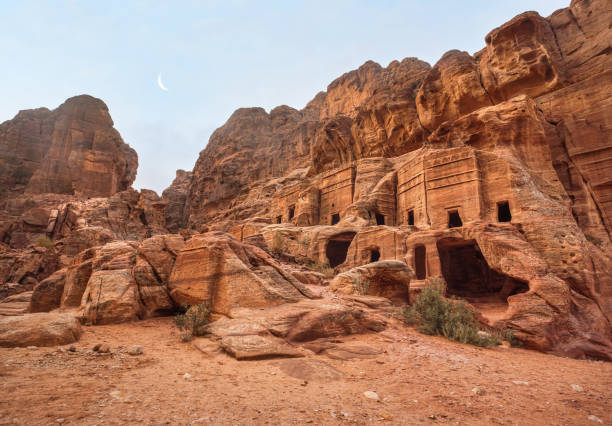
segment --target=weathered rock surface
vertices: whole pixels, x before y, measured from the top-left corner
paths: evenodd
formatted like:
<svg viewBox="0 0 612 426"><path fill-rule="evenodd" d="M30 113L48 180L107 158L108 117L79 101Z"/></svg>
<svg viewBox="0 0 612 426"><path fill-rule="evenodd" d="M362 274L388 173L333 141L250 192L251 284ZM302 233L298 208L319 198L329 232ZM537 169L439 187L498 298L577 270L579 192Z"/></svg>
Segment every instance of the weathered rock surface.
<svg viewBox="0 0 612 426"><path fill-rule="evenodd" d="M575 0L546 19L531 11L519 15L486 35L484 49L474 55L454 50L446 53L433 67L412 57L383 67L371 61L335 80L300 111L282 105L268 113L260 108L239 109L211 138L191 173L181 171L162 197L148 190L137 192L128 188L136 164L114 130L105 107L87 97L74 98L53 112L44 109L25 112L0 126L0 188L6 188L0 231L0 296L34 288L31 305L36 310L80 308L83 320L93 323L119 322L170 312L176 304L208 303L219 320L209 326L212 336L240 357L288 354L292 344L333 336L383 330L392 299L405 302L430 279L443 279L448 295L466 299L490 326L511 328L526 347L570 356L612 359L612 148L611 53L612 10L605 0ZM87 192L99 179L109 179L93 193ZM335 354L342 359L353 355L346 351ZM16 173L14 165L24 163L23 172ZM79 195L105 195L89 200ZM61 194L35 195L44 190ZM165 235L169 231L191 238Z"/></svg>
<svg viewBox="0 0 612 426"><path fill-rule="evenodd" d="M176 170L176 176L170 187L166 188L162 194L162 199L167 203L164 211L166 228L171 232L176 232L185 226L184 218L185 214L184 210L186 204L192 177L192 172L181 170Z"/></svg>
<svg viewBox="0 0 612 426"><path fill-rule="evenodd" d="M279 263L257 246L242 243L230 235L220 232L211 232L192 237L178 254L168 285L172 299L179 303L192 305L207 302L214 313L228 314L231 309L237 307L266 307L288 302L294 302L314 295L306 287L281 267Z"/></svg>
<svg viewBox="0 0 612 426"><path fill-rule="evenodd" d="M8 316L21 315L27 313L29 310L30 303L32 296L33 291L28 291L20 293L5 298L0 301L0 316Z"/></svg>
<svg viewBox="0 0 612 426"><path fill-rule="evenodd" d="M295 348L289 345L280 339L270 336L247 335L241 336L228 336L221 339L220 346L233 357L239 360L260 359L275 357L300 357L305 355Z"/></svg>
<svg viewBox="0 0 612 426"><path fill-rule="evenodd" d="M85 95L72 97L53 111L43 108L22 111L12 120L0 124L0 191L8 193L17 193L21 192L40 193L78 194L90 196L109 196L130 186L135 177L138 159L135 151L125 144L114 127L106 105L101 100Z"/></svg>
<svg viewBox="0 0 612 426"><path fill-rule="evenodd" d="M66 278L66 269L60 269L39 283L33 290L29 306L29 311L33 313L42 312L48 312L60 306Z"/></svg>
<svg viewBox="0 0 612 426"><path fill-rule="evenodd" d="M452 120L485 106L489 106L493 104L489 94L481 83L480 70L475 59L466 52L451 50L442 56L425 78L418 92L416 99L417 108L422 125L431 132L446 121Z"/></svg>
<svg viewBox="0 0 612 426"><path fill-rule="evenodd" d="M354 334L382 331L386 328L386 322L384 318L369 310L350 302L341 303L337 302L313 300L305 300L295 303L288 303L266 309L236 308L229 313L230 319L222 319L210 325L209 330L214 336L221 337L232 335L263 335L270 334L287 340L291 342L305 342L323 338Z"/></svg>
<svg viewBox="0 0 612 426"><path fill-rule="evenodd" d="M330 283L329 289L344 294L355 294L380 296L406 304L410 299L409 293L410 281L415 276L412 268L402 261L388 260L384 260L371 263L351 269L336 276Z"/></svg>
<svg viewBox="0 0 612 426"><path fill-rule="evenodd" d="M20 316L0 317L0 347L52 346L73 343L79 339L81 332L81 328L79 323L71 314L41 313L34 313Z"/></svg>

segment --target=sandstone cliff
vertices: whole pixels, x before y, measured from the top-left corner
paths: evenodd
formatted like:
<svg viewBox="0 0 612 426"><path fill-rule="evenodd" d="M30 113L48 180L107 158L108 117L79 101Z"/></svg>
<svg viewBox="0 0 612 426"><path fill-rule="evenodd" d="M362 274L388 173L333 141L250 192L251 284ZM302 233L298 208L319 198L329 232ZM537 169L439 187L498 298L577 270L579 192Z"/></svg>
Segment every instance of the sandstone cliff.
<svg viewBox="0 0 612 426"><path fill-rule="evenodd" d="M0 127L1 184L5 191L4 217L0 219L0 277L6 283L3 294L33 288L29 310L78 309L82 320L93 323L123 322L173 311L179 303L208 302L215 314L229 316L210 327L228 352L236 351L228 341L239 328L248 342L271 344L272 335L295 341L383 329L387 323L378 315L394 304L405 304L431 280L444 280L447 295L465 299L478 311L484 327L513 330L526 347L570 356L612 359L612 221L611 68L612 11L605 0L579 0L545 18L532 11L521 14L486 35L484 48L473 55L452 49L433 66L411 57L385 67L370 61L335 80L301 111L281 105L268 113L260 108L239 109L211 137L192 172L178 171L175 181L159 198L153 191L128 189L135 175L136 155L122 142L103 103L90 97L75 97L53 112L45 109L23 112ZM328 284L333 275L325 301L311 287ZM377 312L371 316L355 304L365 305Z"/></svg>
<svg viewBox="0 0 612 426"><path fill-rule="evenodd" d="M86 95L72 97L52 112L45 108L20 111L15 118L0 124L0 197L26 192L35 193L78 194L88 196L109 196L130 187L135 178L138 161L136 152L125 143L115 129L107 107L103 101Z"/></svg>
<svg viewBox="0 0 612 426"><path fill-rule="evenodd" d="M612 11L605 1L576 0L546 19L534 12L522 13L485 36L485 47L473 55L455 50L446 53L433 67L412 57L383 67L371 61L335 80L301 111L286 109L282 127L275 123L279 109L267 114L261 109L238 110L213 136L197 162L184 209L183 225L198 230L221 229L243 239L263 235L268 247L281 237L289 253L344 270L378 260L402 260L414 267L419 280L441 275L452 293L466 298L485 311L479 301L492 298L501 302L498 314L489 313L492 322L512 327L529 347L577 356L611 357L612 286L611 277L612 183L610 71L612 63L610 47Z"/></svg>

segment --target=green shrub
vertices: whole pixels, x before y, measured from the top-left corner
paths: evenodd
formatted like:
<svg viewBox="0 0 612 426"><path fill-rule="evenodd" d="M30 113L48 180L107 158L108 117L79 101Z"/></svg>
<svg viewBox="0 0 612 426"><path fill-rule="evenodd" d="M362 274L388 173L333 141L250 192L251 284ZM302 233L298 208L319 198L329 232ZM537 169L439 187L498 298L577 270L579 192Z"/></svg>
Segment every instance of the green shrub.
<svg viewBox="0 0 612 426"><path fill-rule="evenodd" d="M328 263L322 262L314 263L316 262L310 262L306 264L308 268L316 272L318 272L329 278L333 277L334 273L334 270L330 266Z"/></svg>
<svg viewBox="0 0 612 426"><path fill-rule="evenodd" d="M516 338L515 334L514 336L514 331L510 329L506 329L505 331L504 329L502 336L503 340L504 340L510 343L511 347L520 347L522 346L522 342Z"/></svg>
<svg viewBox="0 0 612 426"><path fill-rule="evenodd" d="M370 281L366 280L361 280L357 278L353 278L353 288L358 294L363 295L367 295L369 290L370 285Z"/></svg>
<svg viewBox="0 0 612 426"><path fill-rule="evenodd" d="M189 307L185 307L186 311L184 313L176 315L173 320L174 322L182 333L181 337L183 341L190 341L195 336L200 336L205 334L205 327L209 322L211 312L206 302Z"/></svg>
<svg viewBox="0 0 612 426"><path fill-rule="evenodd" d="M468 307L466 301L444 298L445 286L443 281L436 277L427 280L426 285L421 292L415 299L412 306L404 310L404 321L409 324L418 325L419 331L431 335L441 335L450 340L484 347L495 345L501 343L497 337L486 333L480 333L473 313Z"/></svg>
<svg viewBox="0 0 612 426"><path fill-rule="evenodd" d="M42 236L37 239L36 245L40 247L48 248L52 248L54 245L53 241L48 237L46 236Z"/></svg>

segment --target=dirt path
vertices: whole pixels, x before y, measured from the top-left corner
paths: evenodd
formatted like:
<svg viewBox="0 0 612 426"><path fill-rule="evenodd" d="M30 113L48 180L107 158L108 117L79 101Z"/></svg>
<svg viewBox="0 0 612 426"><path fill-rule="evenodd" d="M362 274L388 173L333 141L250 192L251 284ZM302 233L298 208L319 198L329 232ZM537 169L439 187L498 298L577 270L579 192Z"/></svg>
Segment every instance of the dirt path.
<svg viewBox="0 0 612 426"><path fill-rule="evenodd" d="M369 359L333 359L326 355L312 355L306 358L237 361L222 353L204 354L191 343L181 343L169 317L130 324L87 327L76 352L51 348L25 349L0 349L0 424L301 424L374 423L401 424L438 423L461 424L599 424L594 415L605 424L612 424L612 363L565 359L520 349L483 349L466 346L419 334L409 328L397 327L378 334L342 338L341 346L383 350ZM88 350L97 342L109 343L113 354L96 356ZM136 343L144 346L144 355L130 357L125 350ZM364 391L375 391L381 401L364 397ZM340 350L334 358L346 358Z"/></svg>

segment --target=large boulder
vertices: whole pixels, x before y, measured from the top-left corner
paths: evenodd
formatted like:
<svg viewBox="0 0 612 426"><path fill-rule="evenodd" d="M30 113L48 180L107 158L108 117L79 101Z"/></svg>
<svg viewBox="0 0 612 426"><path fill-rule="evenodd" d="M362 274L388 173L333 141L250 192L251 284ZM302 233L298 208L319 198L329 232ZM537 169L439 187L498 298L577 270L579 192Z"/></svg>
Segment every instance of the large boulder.
<svg viewBox="0 0 612 426"><path fill-rule="evenodd" d="M411 267L402 261L390 260L383 260L356 267L337 275L330 283L329 289L344 294L358 294L365 295L380 296L403 303L409 303L410 280L414 278L414 273Z"/></svg>
<svg viewBox="0 0 612 426"><path fill-rule="evenodd" d="M66 279L66 269L60 269L49 277L42 281L34 288L30 302L29 311L33 313L42 312L48 312L59 307L61 303L62 296Z"/></svg>
<svg viewBox="0 0 612 426"><path fill-rule="evenodd" d="M178 254L168 285L172 299L177 303L191 305L207 302L214 313L227 314L234 307L266 307L288 302L295 302L308 297L313 297L312 293L289 273L275 260L263 250L255 246L242 243L230 235L222 232L215 231L192 237Z"/></svg>
<svg viewBox="0 0 612 426"><path fill-rule="evenodd" d="M72 343L79 339L81 332L81 328L79 322L71 314L47 313L33 313L19 316L0 317L0 347L54 346Z"/></svg>
<svg viewBox="0 0 612 426"><path fill-rule="evenodd" d="M174 235L157 235L138 244L134 242L118 241L94 249L94 253L83 252L83 263L72 265L67 274L67 283L63 298L63 306L73 305L81 294L80 306L84 322L94 324L119 323L168 313L174 310L175 305L168 295L167 284L176 256L184 243L182 237Z"/></svg>

